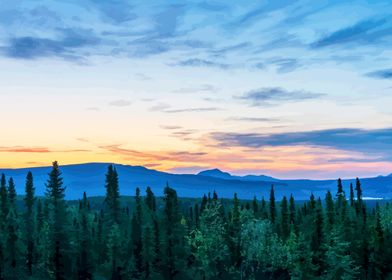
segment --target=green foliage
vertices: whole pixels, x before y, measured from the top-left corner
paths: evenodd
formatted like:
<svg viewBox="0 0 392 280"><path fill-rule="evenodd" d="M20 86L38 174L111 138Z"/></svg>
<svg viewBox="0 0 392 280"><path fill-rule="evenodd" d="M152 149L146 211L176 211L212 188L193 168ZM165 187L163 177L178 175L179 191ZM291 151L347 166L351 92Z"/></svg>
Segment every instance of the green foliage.
<svg viewBox="0 0 392 280"><path fill-rule="evenodd" d="M307 202L296 202L293 196L276 201L274 188L271 187L269 203L264 200L242 201L235 194L233 199L219 199L215 191L198 199L178 198L175 190L166 185L163 198L155 196L151 188L147 188L145 198L137 187L135 197L120 197L117 172L113 166L109 166L106 176L106 198L88 198L85 192L80 201L66 201L61 172L58 164L54 161L46 186L46 196L36 200L32 173L27 174L23 204L16 195L15 186L11 178L7 181L5 176L0 177L0 279L152 279L156 280L173 279L228 279L389 279L392 275L392 212L390 204L378 205L369 212L366 202L362 200L362 189L359 179L350 189L350 198L346 200L341 180L338 180L338 190L335 197L328 191L323 202L312 194Z"/></svg>

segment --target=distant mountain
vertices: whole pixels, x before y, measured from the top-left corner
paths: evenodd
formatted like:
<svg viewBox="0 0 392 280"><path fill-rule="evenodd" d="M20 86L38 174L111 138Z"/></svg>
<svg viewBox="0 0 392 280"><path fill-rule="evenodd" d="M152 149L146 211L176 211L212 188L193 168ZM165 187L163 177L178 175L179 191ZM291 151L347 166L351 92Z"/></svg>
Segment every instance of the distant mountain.
<svg viewBox="0 0 392 280"><path fill-rule="evenodd" d="M201 176L205 176L218 178L230 180L235 180L256 181L263 181L276 182L281 180L275 178L263 175L254 175L238 176L232 175L228 172L224 172L218 169L211 169L209 170L202 171L197 174L197 175Z"/></svg>
<svg viewBox="0 0 392 280"><path fill-rule="evenodd" d="M249 199L256 195L259 199L263 196L268 199L271 185L274 184L276 197L280 199L283 195L290 196L292 193L297 200L308 199L312 192L315 196L324 197L327 190L336 191L336 180L282 180L262 175L235 176L217 169L203 171L198 174L174 174L153 170L140 166L116 165L120 182L120 191L122 195L133 195L136 187L140 187L142 191L149 185L157 195L162 195L167 183L178 191L179 196L188 197L200 197L205 193L216 191L221 198L232 198L235 192L240 198ZM61 167L66 188L66 199L79 199L85 190L89 196L101 196L105 194L105 174L110 163L88 163L84 164L66 165ZM42 196L45 192L45 184L51 167L37 167L33 168L11 169L0 169L0 173L4 173L8 177L13 176L18 194L23 194L26 174L30 170L33 174L37 194ZM379 198L392 198L392 176L380 176L373 178L366 178L361 180L364 197ZM355 179L343 180L346 194L349 194L349 183L355 183Z"/></svg>

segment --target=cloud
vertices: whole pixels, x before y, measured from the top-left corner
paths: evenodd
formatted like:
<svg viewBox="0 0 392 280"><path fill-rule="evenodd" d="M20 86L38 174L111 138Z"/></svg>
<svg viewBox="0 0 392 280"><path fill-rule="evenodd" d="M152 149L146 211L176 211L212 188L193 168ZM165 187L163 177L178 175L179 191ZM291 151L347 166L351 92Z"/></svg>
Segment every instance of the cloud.
<svg viewBox="0 0 392 280"><path fill-rule="evenodd" d="M56 153L61 152L59 153L66 152L88 152L91 150L79 149L59 150L52 150L46 147L30 147L20 146L6 147L2 146L1 148L0 146L0 152L11 153Z"/></svg>
<svg viewBox="0 0 392 280"><path fill-rule="evenodd" d="M268 64L271 64L277 67L277 72L280 73L286 73L291 72L301 67L302 66L298 61L297 59L289 58L273 58L267 61Z"/></svg>
<svg viewBox="0 0 392 280"><path fill-rule="evenodd" d="M96 45L101 41L96 37L94 36L91 30L75 29L60 29L61 38L55 39L36 37L31 36L19 37L15 37L10 39L7 46L2 48L3 54L9 57L23 59L35 59L45 57L60 57L64 59L73 61L82 59L88 55L76 50L88 46Z"/></svg>
<svg viewBox="0 0 392 280"><path fill-rule="evenodd" d="M248 102L253 106L271 105L275 105L279 102L292 102L318 98L323 96L325 94L315 93L309 92L301 90L293 91L289 91L279 87L266 87L264 88L256 89L249 91L242 96L236 98L244 100Z"/></svg>
<svg viewBox="0 0 392 280"><path fill-rule="evenodd" d="M131 105L131 102L127 100L119 99L120 100L115 100L109 103L110 106L121 107L125 107Z"/></svg>
<svg viewBox="0 0 392 280"><path fill-rule="evenodd" d="M215 107L198 107L192 108L174 109L170 109L173 108L169 105L164 103L160 103L155 105L148 110L153 111L158 111L166 113L171 113L169 114L176 113L196 112L205 112L222 110L222 109Z"/></svg>
<svg viewBox="0 0 392 280"><path fill-rule="evenodd" d="M367 72L367 76L382 79L392 79L392 68L388 69L384 69L375 71L368 73Z"/></svg>
<svg viewBox="0 0 392 280"><path fill-rule="evenodd" d="M257 148L271 146L322 146L342 150L355 151L365 153L374 153L392 156L392 128L376 129L372 130L349 128L340 128L336 129L319 130L300 132L293 132L270 134L248 133L213 133L209 136L220 145L248 147L253 148Z"/></svg>
<svg viewBox="0 0 392 280"><path fill-rule="evenodd" d="M280 120L278 119L274 118L256 117L232 117L225 119L228 121L252 122L276 122Z"/></svg>
<svg viewBox="0 0 392 280"><path fill-rule="evenodd" d="M226 63L214 62L216 61L202 59L196 58L192 58L190 59L182 60L174 64L170 64L170 66L174 66L193 67L210 67L223 69L227 69L232 67L232 65Z"/></svg>
<svg viewBox="0 0 392 280"><path fill-rule="evenodd" d="M50 148L42 147L29 147L16 146L12 147L0 147L0 152L19 153L48 153L52 152L48 149Z"/></svg>
<svg viewBox="0 0 392 280"><path fill-rule="evenodd" d="M116 24L121 24L128 21L131 21L137 18L132 5L130 5L128 1L120 0L111 1L107 1L91 0L92 6L99 11L103 19L104 20Z"/></svg>
<svg viewBox="0 0 392 280"><path fill-rule="evenodd" d="M182 128L181 126L171 125L163 125L159 127L163 128L161 129L170 130L175 130L182 129Z"/></svg>
<svg viewBox="0 0 392 280"><path fill-rule="evenodd" d="M88 111L100 111L102 110L98 107L89 107L85 109Z"/></svg>
<svg viewBox="0 0 392 280"><path fill-rule="evenodd" d="M334 32L323 37L311 44L312 48L321 48L329 46L351 43L361 43L374 44L379 40L387 36L391 36L392 28L389 23L387 19L376 19L366 20L356 23L355 25L340 29Z"/></svg>
<svg viewBox="0 0 392 280"><path fill-rule="evenodd" d="M171 92L178 93L190 93L207 92L213 92L217 91L217 88L212 85L208 84L206 84L202 85L193 87L182 88L174 90Z"/></svg>
<svg viewBox="0 0 392 280"><path fill-rule="evenodd" d="M152 80L152 77L149 76L142 73L137 73L134 75L136 79L143 81Z"/></svg>
<svg viewBox="0 0 392 280"><path fill-rule="evenodd" d="M222 110L222 109L215 107L200 107L198 108L192 108L176 109L166 110L163 112L170 113L176 113L193 112L204 112L217 111Z"/></svg>

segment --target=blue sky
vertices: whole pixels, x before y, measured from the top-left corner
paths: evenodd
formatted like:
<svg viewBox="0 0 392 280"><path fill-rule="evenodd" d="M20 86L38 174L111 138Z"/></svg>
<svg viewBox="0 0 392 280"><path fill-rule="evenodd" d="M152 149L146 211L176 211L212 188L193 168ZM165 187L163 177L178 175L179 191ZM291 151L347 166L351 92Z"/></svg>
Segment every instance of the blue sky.
<svg viewBox="0 0 392 280"><path fill-rule="evenodd" d="M0 8L0 102L7 105L0 112L6 133L0 144L1 166L30 166L46 164L54 158L64 163L95 161L105 161L144 165L162 170L178 172L195 172L204 168L218 167L238 174L261 173L288 178L297 177L322 178L378 175L392 173L392 155L390 141L392 137L392 3L388 1L245 1L149 1L11 1L5 0Z"/></svg>

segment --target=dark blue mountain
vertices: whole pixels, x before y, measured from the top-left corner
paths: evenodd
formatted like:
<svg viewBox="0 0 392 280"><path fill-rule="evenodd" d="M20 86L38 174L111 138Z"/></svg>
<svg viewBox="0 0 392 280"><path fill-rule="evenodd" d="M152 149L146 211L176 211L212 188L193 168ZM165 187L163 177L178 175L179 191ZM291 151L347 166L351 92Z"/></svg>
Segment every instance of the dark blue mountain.
<svg viewBox="0 0 392 280"><path fill-rule="evenodd" d="M167 183L178 191L179 196L188 197L200 197L205 193L216 191L220 197L231 198L235 192L240 198L249 199L256 195L259 199L263 196L268 200L271 184L275 186L275 193L278 199L284 195L288 196L292 193L297 200L308 199L312 191L317 196L324 197L327 190L336 191L336 180L281 180L262 175L236 176L217 170L208 170L195 175L191 174L174 174L153 170L140 166L116 165L120 181L120 191L122 195L133 195L136 187L140 187L142 191L149 185L157 195L163 195L163 190ZM66 165L61 167L66 188L66 199L76 199L81 197L85 190L89 196L101 196L105 194L105 175L109 163L88 163L84 164ZM28 171L32 171L38 195L43 195L45 191L45 184L51 167L37 167L33 168L11 169L0 169L0 173L4 173L8 177L14 177L18 194L24 194L25 177ZM392 176L380 176L378 177L361 179L365 197L376 198L392 198ZM349 194L349 183L355 183L355 179L343 180L346 193Z"/></svg>
<svg viewBox="0 0 392 280"><path fill-rule="evenodd" d="M196 175L212 177L230 180L234 180L255 181L261 181L276 182L281 180L275 178L263 175L254 175L238 176L232 175L228 172L224 172L218 169L212 169L208 170L202 171Z"/></svg>

